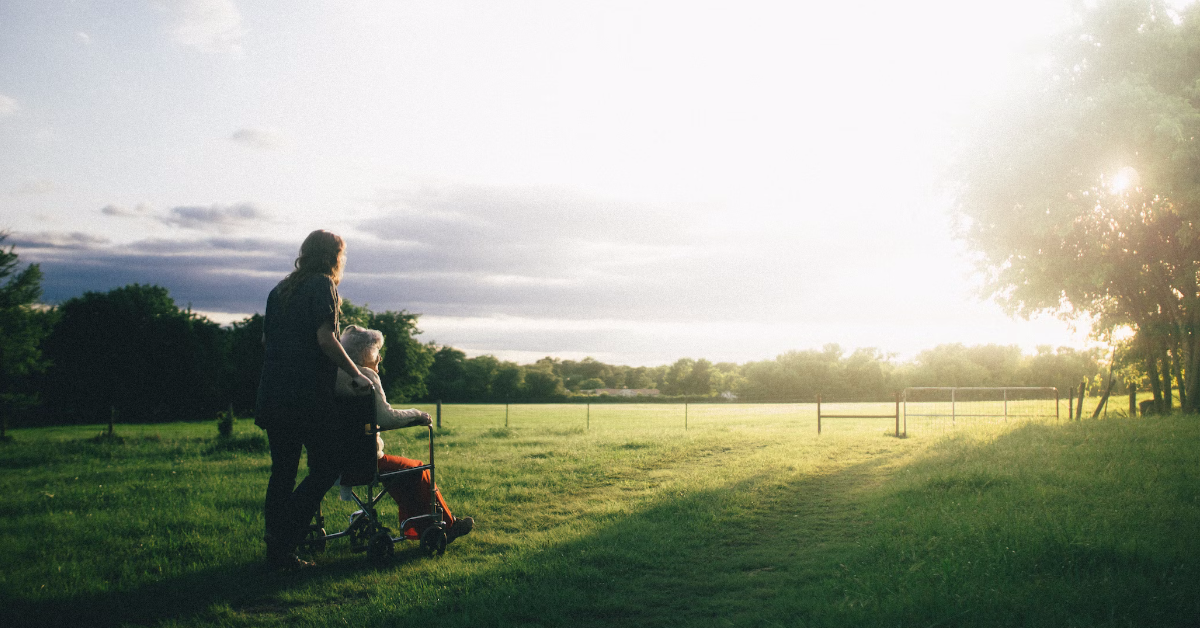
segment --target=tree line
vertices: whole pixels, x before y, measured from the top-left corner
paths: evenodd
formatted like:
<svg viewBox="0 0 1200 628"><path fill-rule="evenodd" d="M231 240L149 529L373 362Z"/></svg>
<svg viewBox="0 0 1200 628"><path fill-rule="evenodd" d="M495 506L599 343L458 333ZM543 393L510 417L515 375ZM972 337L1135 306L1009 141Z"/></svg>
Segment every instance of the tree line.
<svg viewBox="0 0 1200 628"><path fill-rule="evenodd" d="M163 286L132 284L105 292L87 292L53 307L39 306L41 272L35 263L21 270L12 247L0 252L0 406L5 425L165 421L210 419L229 408L242 415L252 413L264 354L262 343L263 318L256 314L224 327L177 305ZM386 338L379 375L391 402L529 402L595 400L598 389L656 389L660 400L812 401L818 393L831 400L887 399L905 386L1057 386L1063 391L1085 381L1098 385L1103 371L1099 352L1044 347L1030 357L1015 346L943 344L903 362L872 348L847 353L834 343L819 350L791 351L772 359L741 364L686 358L661 366L611 365L589 358L576 361L549 357L524 365L485 355L469 358L461 349L419 341L418 315L403 311L376 312L343 299L340 322L381 330Z"/></svg>

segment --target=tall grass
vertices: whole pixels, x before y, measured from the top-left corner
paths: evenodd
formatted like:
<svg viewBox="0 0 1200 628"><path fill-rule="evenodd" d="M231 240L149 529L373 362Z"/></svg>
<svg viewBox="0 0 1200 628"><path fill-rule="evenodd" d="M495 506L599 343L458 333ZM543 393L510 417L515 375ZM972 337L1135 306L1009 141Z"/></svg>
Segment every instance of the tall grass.
<svg viewBox="0 0 1200 628"><path fill-rule="evenodd" d="M955 430L945 437L888 437L886 421L842 420L815 435L815 418L799 406L689 406L687 422L630 406L593 406L590 427L582 406L511 407L506 429L501 406L445 406L437 446L439 483L455 514L475 516L478 528L433 560L402 544L394 562L379 569L334 542L313 569L293 574L273 574L261 567L261 500L270 463L252 426L238 422L233 438L222 442L212 425L169 424L117 429L123 440L93 439L99 428L15 430L15 442L0 446L0 556L0 619L6 625L427 625L450 626L575 625L823 626L1196 625L1200 596L1200 495L1200 421L1184 417L1049 424L996 424ZM423 459L427 445L418 430L389 433L389 451ZM350 507L330 494L324 504L331 523L348 514Z"/></svg>

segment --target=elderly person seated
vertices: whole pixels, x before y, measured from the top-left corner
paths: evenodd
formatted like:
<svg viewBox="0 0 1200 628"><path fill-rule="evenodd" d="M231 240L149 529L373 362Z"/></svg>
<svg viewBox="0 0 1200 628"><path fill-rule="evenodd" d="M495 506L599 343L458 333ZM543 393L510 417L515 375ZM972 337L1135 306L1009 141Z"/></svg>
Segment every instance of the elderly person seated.
<svg viewBox="0 0 1200 628"><path fill-rule="evenodd" d="M380 352L384 340L382 332L352 325L343 330L340 341L347 354L374 386L376 421L381 431L414 426L428 426L431 422L430 414L414 409L396 410L387 402L377 370L381 359ZM402 524L407 518L428 513L431 488L439 503L449 526L447 533L449 542L468 533L473 529L473 519L469 517L455 518L436 486L431 487L429 469L419 474L407 474L384 485L399 508L399 520ZM383 437L377 434L378 470L382 473L422 466L422 461L385 454ZM341 396L354 396L362 393L352 385L351 377L339 373L334 394ZM410 527L402 532L409 538L418 538L421 531ZM342 487L344 500L350 500L347 487Z"/></svg>

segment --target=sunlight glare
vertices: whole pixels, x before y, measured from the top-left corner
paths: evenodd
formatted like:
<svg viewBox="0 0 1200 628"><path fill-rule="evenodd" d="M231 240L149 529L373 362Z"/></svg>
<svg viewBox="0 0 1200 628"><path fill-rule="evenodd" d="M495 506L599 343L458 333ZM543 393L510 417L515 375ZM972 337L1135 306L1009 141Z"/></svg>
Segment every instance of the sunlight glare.
<svg viewBox="0 0 1200 628"><path fill-rule="evenodd" d="M1121 168L1113 178L1109 187L1111 192L1115 194L1120 194L1136 188L1140 182L1137 170L1128 166Z"/></svg>

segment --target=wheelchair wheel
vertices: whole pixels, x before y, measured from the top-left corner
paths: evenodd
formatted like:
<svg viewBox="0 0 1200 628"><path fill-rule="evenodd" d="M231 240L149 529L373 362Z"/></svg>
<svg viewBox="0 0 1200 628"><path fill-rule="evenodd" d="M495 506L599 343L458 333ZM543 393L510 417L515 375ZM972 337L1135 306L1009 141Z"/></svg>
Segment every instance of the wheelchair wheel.
<svg viewBox="0 0 1200 628"><path fill-rule="evenodd" d="M444 554L446 546L448 542L446 531L442 526L434 524L428 527L421 533L420 542L421 549L429 556L439 555Z"/></svg>
<svg viewBox="0 0 1200 628"><path fill-rule="evenodd" d="M371 537L367 547L367 556L374 562L381 563L391 558L394 551L394 544L389 531L385 528L374 533Z"/></svg>
<svg viewBox="0 0 1200 628"><path fill-rule="evenodd" d="M311 527L306 535L303 545L307 548L309 552L316 554L323 553L326 548L326 532L324 528L317 528Z"/></svg>

